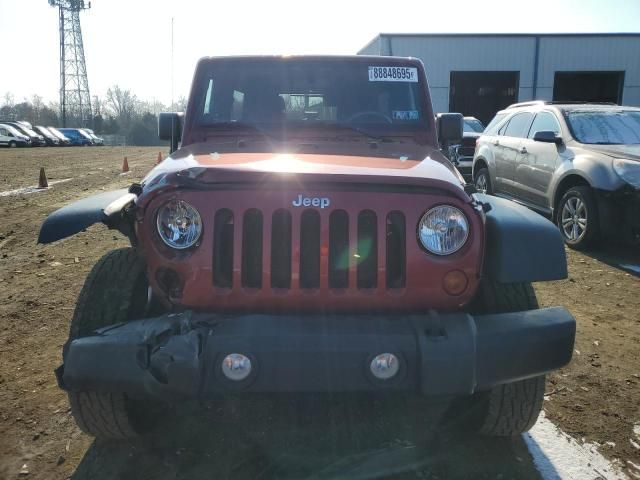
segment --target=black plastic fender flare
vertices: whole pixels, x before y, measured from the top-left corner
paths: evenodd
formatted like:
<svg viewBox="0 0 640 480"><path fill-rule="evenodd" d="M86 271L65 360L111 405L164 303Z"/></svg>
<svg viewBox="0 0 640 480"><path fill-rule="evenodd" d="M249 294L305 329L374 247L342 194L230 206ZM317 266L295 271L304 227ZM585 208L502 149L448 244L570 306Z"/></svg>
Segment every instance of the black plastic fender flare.
<svg viewBox="0 0 640 480"><path fill-rule="evenodd" d="M38 243L44 244L51 243L66 238L82 231L95 223L102 222L112 228L120 228L114 219L120 216L123 210L134 202L137 196L125 188L91 196L65 206L53 212L46 218L41 227L38 239Z"/></svg>
<svg viewBox="0 0 640 480"><path fill-rule="evenodd" d="M476 201L492 206L486 213L486 231L483 275L501 283L549 281L565 279L568 275L564 241L557 227L550 221L539 214L523 206L509 200L483 194L474 194Z"/></svg>

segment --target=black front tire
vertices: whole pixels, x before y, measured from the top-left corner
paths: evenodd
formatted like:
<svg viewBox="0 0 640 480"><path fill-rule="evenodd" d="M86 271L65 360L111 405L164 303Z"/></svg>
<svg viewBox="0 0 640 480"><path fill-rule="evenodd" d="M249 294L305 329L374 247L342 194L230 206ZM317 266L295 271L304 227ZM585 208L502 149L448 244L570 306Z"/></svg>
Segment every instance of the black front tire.
<svg viewBox="0 0 640 480"><path fill-rule="evenodd" d="M105 326L143 317L147 307L147 295L146 264L134 248L124 248L112 251L102 257L89 274L79 296L70 329L69 340L89 335L96 329ZM71 412L81 430L97 438L113 440L134 437L144 433L152 427L159 408L157 404L128 398L123 392L84 392L68 392Z"/></svg>
<svg viewBox="0 0 640 480"><path fill-rule="evenodd" d="M489 171L487 168L480 168L474 175L474 184L478 192L485 193L489 195L493 194L493 191Z"/></svg>
<svg viewBox="0 0 640 480"><path fill-rule="evenodd" d="M543 375L507 384L499 385L488 391L477 394L473 400L473 407L477 409L477 417L474 424L480 434L492 436L512 436L519 435L529 430L536 422L542 408L545 384L545 376ZM484 282L480 290L477 301L478 313L503 313L530 310L539 308L534 289L530 283L501 284L494 282Z"/></svg>
<svg viewBox="0 0 640 480"><path fill-rule="evenodd" d="M566 244L571 248L578 250L586 249L597 244L600 235L598 205L594 194L591 188L587 186L579 186L571 188L565 192L557 206L556 215L556 223L561 233ZM580 205L580 211L577 212L577 220L572 220L569 209L570 205ZM573 236L572 227L576 226L578 235ZM581 220L583 224L585 226L581 228Z"/></svg>

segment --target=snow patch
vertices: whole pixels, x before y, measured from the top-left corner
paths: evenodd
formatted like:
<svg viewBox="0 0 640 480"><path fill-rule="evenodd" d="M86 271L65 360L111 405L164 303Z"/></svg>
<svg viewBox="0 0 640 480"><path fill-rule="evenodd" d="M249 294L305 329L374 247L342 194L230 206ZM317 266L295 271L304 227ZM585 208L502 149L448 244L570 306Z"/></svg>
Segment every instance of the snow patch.
<svg viewBox="0 0 640 480"><path fill-rule="evenodd" d="M627 463L635 469L639 471L640 471L640 465L638 465L631 461L627 461Z"/></svg>
<svg viewBox="0 0 640 480"><path fill-rule="evenodd" d="M624 264L620 264L620 267L624 268L622 269L630 270L639 274L640 274L640 265Z"/></svg>
<svg viewBox="0 0 640 480"><path fill-rule="evenodd" d="M544 480L591 480L601 478L609 480L622 480L628 478L598 452L595 445L587 443L581 444L561 430L546 418L543 411L534 427L526 434L522 436L533 458L534 463Z"/></svg>
<svg viewBox="0 0 640 480"><path fill-rule="evenodd" d="M41 192L46 191L53 185L70 181L73 178L68 178L66 179L56 180L48 182L49 186L48 188L38 188L38 186L33 186L21 188L13 190L5 191L0 192L0 197L11 196L25 194L37 193Z"/></svg>

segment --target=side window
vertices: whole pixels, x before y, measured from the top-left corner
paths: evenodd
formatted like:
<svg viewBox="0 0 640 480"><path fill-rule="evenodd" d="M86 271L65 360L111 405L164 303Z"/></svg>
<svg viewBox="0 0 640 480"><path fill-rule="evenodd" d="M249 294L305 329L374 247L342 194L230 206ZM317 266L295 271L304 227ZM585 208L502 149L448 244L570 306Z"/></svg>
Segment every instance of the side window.
<svg viewBox="0 0 640 480"><path fill-rule="evenodd" d="M510 122L510 120L507 120L499 129L497 132L498 136L499 134L500 136L505 135L506 130Z"/></svg>
<svg viewBox="0 0 640 480"><path fill-rule="evenodd" d="M539 112L536 116L530 128L528 138L533 138L536 132L543 131L553 131L557 135L561 135L561 130L559 124L557 120L553 114L549 112Z"/></svg>
<svg viewBox="0 0 640 480"><path fill-rule="evenodd" d="M528 112L525 112L514 115L510 121L504 133L505 136L511 137L522 138L526 137L531 121L533 114Z"/></svg>
<svg viewBox="0 0 640 480"><path fill-rule="evenodd" d="M245 95L244 92L234 90L232 95L233 101L232 99L231 120L233 121L237 121L241 119L244 108L244 99Z"/></svg>
<svg viewBox="0 0 640 480"><path fill-rule="evenodd" d="M0 136L8 136L8 132L4 129L0 128Z"/></svg>
<svg viewBox="0 0 640 480"><path fill-rule="evenodd" d="M498 113L491 121L487 126L483 133L485 135L496 135L497 133L497 127L501 124L502 120L506 117L507 113Z"/></svg>
<svg viewBox="0 0 640 480"><path fill-rule="evenodd" d="M207 115L211 113L211 103L213 99L212 97L213 93L213 79L210 79L209 82L205 99L203 115Z"/></svg>

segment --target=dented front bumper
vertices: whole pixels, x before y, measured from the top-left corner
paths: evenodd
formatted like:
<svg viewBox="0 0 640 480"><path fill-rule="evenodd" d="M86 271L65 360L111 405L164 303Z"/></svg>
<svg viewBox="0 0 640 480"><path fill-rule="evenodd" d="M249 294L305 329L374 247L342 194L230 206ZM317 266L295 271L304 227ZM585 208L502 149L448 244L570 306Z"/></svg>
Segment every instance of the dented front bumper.
<svg viewBox="0 0 640 480"><path fill-rule="evenodd" d="M134 396L148 396L166 399L210 397L228 392L343 392L387 390L413 391L428 395L463 395L487 389L495 385L544 374L568 364L572 356L575 333L575 321L565 308L556 307L522 312L473 316L463 313L389 316L341 315L248 315L232 316L187 312L115 325L96 331L94 335L73 340L67 346L64 365L56 371L61 387L70 391L119 391ZM250 358L253 367L250 375L242 381L232 381L222 375L222 359L230 353L240 353ZM369 366L373 357L386 352L395 354L400 361L400 372L391 380L378 380L370 373Z"/></svg>

